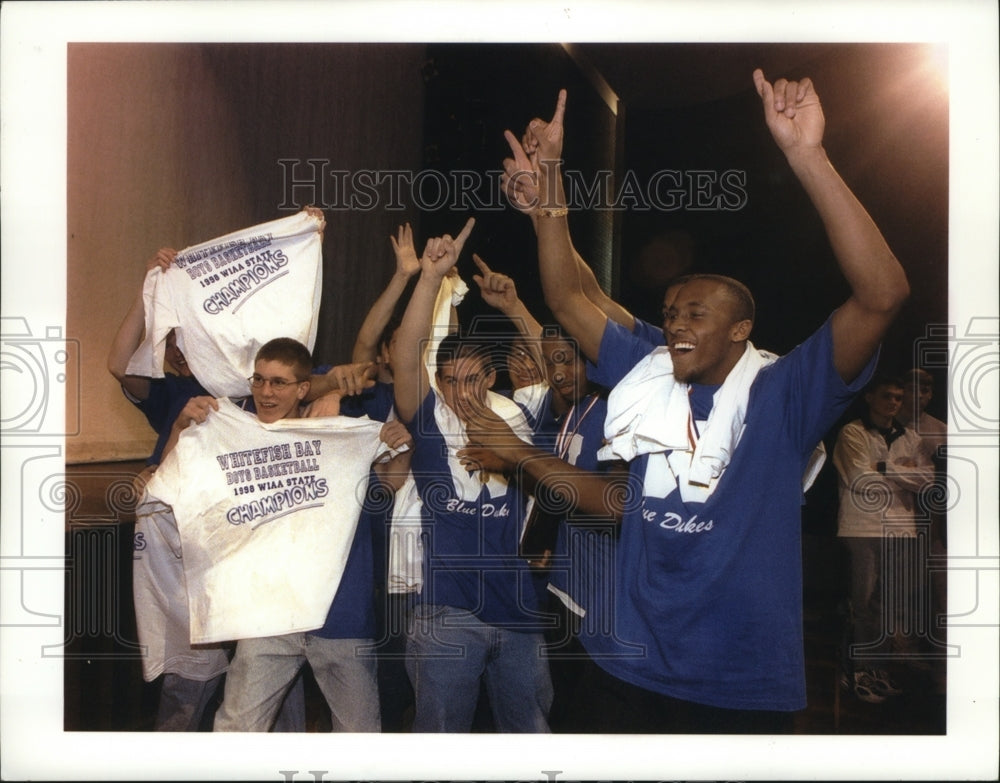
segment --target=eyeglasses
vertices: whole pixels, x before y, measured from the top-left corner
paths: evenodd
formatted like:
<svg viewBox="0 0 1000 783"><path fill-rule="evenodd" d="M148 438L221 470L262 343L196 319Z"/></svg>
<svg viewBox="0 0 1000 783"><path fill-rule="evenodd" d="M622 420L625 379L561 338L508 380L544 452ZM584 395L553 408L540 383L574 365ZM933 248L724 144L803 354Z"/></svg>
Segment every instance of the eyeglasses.
<svg viewBox="0 0 1000 783"><path fill-rule="evenodd" d="M291 386L298 385L304 382L299 380L290 381L283 378L265 378L257 373L248 378L251 387L256 389L263 387L265 383L269 383L272 389L277 392L281 392Z"/></svg>

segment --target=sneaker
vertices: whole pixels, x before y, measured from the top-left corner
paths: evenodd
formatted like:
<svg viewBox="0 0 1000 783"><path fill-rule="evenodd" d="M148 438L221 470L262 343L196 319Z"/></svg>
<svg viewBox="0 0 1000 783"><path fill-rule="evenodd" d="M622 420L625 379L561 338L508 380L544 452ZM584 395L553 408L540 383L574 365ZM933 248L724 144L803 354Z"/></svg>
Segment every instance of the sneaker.
<svg viewBox="0 0 1000 783"><path fill-rule="evenodd" d="M867 672L872 678L876 692L884 696L897 696L903 694L904 690L894 681L886 670L880 669L872 669Z"/></svg>
<svg viewBox="0 0 1000 783"><path fill-rule="evenodd" d="M852 675L846 673L842 675L841 682L842 686L846 689L852 690L857 698L868 703L879 704L885 702L885 696L880 693L877 688L874 679L868 671L864 670L857 670Z"/></svg>

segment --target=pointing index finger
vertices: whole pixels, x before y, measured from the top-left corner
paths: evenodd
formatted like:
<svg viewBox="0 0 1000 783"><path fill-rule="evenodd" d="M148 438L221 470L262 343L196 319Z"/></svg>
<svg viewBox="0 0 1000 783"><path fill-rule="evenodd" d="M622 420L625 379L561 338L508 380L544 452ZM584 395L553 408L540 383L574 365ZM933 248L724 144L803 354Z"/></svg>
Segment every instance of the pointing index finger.
<svg viewBox="0 0 1000 783"><path fill-rule="evenodd" d="M454 241L455 243L460 245L464 243L470 234L475 224L475 218L470 217L461 231Z"/></svg>
<svg viewBox="0 0 1000 783"><path fill-rule="evenodd" d="M473 253L472 257L474 262L483 274L485 276L490 275L492 271L483 259L477 254Z"/></svg>
<svg viewBox="0 0 1000 783"><path fill-rule="evenodd" d="M558 95L556 107L550 124L562 124L566 106L567 92L565 89L561 89Z"/></svg>
<svg viewBox="0 0 1000 783"><path fill-rule="evenodd" d="M759 96L764 97L764 86L766 82L762 69L758 68L753 71L753 78L754 84Z"/></svg>

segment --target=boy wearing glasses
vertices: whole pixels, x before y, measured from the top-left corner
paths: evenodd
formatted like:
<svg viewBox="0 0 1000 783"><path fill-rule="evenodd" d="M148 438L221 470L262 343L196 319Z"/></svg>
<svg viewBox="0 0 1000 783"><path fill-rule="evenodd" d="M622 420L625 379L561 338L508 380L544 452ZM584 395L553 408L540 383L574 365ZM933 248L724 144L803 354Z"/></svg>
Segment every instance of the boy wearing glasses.
<svg viewBox="0 0 1000 783"><path fill-rule="evenodd" d="M165 359L175 373L167 372L161 379L128 374L129 359L142 342L145 320L143 289L141 285L138 293L114 338L108 354L108 369L119 383L126 398L140 410L157 434L156 446L146 461L147 467L135 479L136 490L139 495L162 459L176 418L190 398L209 394L195 376L177 342L176 332L172 329L166 339ZM161 629L157 636L163 645L163 662L151 655L144 676L150 681L162 675L154 729L158 731L198 731L229 666L224 649L214 647L193 649L185 642L173 645L169 622L162 617L151 618L148 623ZM139 550L137 554L136 572L142 572L135 586L156 604L165 606L163 585L179 580L177 563L171 558L152 563L152 553ZM300 679L288 696L273 730L286 732L303 731L305 727L304 690ZM162 247L146 264L147 273L157 266L165 271L175 261L177 250ZM161 589L150 592L147 580L157 582ZM140 522L140 534L148 523ZM149 604L142 602L139 613Z"/></svg>
<svg viewBox="0 0 1000 783"><path fill-rule="evenodd" d="M380 721L375 656L361 653L361 648L373 645L374 615L372 604L373 580L370 531L359 525L324 625L311 631L239 639L227 676L224 699L216 715L214 731L269 731L284 697L304 662L308 661L331 710L332 727L336 731L380 731ZM306 413L305 400L309 392L312 360L307 348L293 339L279 338L263 345L256 356L253 375L249 379L252 396L246 403L261 423L271 424L287 418L300 418ZM191 399L178 418L166 452L173 448L181 432L192 423L202 423L219 410L219 400L204 396ZM409 435L399 422L392 422L383 426L380 438L394 449L409 441Z"/></svg>

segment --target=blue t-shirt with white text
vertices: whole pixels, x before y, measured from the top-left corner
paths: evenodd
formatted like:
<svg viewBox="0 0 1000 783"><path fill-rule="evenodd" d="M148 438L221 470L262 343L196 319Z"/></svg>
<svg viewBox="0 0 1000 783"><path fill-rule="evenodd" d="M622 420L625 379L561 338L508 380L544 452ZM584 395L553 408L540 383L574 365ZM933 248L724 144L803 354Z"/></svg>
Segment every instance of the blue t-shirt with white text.
<svg viewBox="0 0 1000 783"><path fill-rule="evenodd" d="M645 481L650 460L666 461L663 454L640 455L629 464L630 477L641 490L641 502L631 504L624 517L616 549L615 590L611 612L580 637L591 657L611 674L630 683L675 698L725 708L756 710L796 710L806 706L802 626L801 525L802 475L813 449L870 376L875 360L848 386L834 369L832 332L829 319L812 337L759 372L752 385L742 437L716 487L705 503L684 502L675 486L663 497L648 489ZM597 370L603 383L617 383L651 347L616 324L609 323L604 333ZM694 388L695 419L707 418L712 390Z"/></svg>

